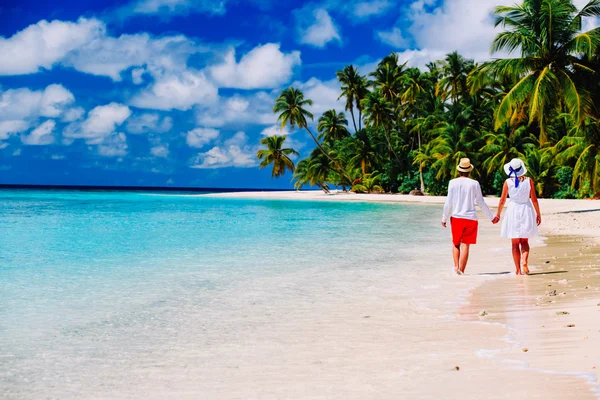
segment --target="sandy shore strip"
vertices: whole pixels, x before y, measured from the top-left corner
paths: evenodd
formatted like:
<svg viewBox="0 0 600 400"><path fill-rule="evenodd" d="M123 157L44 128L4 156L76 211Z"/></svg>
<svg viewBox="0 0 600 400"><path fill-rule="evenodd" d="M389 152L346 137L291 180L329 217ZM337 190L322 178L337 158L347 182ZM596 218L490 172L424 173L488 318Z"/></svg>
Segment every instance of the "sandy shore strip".
<svg viewBox="0 0 600 400"><path fill-rule="evenodd" d="M546 237L541 246L532 248L530 263L533 274L524 278L505 273L513 270L509 241L499 238L499 229L482 225L480 243L473 254L468 273L463 279L477 279L482 270L487 274L499 274L496 279L486 280L471 292L467 302L457 312L458 320L472 323L463 327L465 332L454 332L467 335L473 343L471 350L456 352L456 360L464 373L453 376L440 376L440 386L463 398L478 398L478 393L488 398L525 398L596 399L600 397L600 274L600 201L539 199L544 221L540 233ZM374 195L343 193L325 194L319 191L261 192L214 194L207 195L213 197L276 200L349 201L444 204L445 197L394 195ZM499 345L497 340L486 347L485 338L500 334L505 345ZM490 197L485 200L492 207L496 207L499 199Z"/></svg>

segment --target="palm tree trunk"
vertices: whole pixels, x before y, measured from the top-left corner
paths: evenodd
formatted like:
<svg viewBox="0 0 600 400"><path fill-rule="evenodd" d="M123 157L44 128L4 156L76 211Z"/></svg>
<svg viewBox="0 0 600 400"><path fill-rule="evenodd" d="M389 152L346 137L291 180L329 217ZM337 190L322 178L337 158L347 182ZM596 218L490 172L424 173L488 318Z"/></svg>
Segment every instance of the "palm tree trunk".
<svg viewBox="0 0 600 400"><path fill-rule="evenodd" d="M400 163L399 157L398 157L396 153L393 149L389 135L389 134L386 130L384 134L384 135L388 143L389 149L389 153L393 154L397 161ZM389 157L391 162L391 154Z"/></svg>
<svg viewBox="0 0 600 400"><path fill-rule="evenodd" d="M352 106L350 109L350 111L351 115L355 131L356 132L357 132L357 128L356 124L355 119L353 108Z"/></svg>
<svg viewBox="0 0 600 400"><path fill-rule="evenodd" d="M359 130L362 130L362 109L360 108L358 108L359 112Z"/></svg>
<svg viewBox="0 0 600 400"><path fill-rule="evenodd" d="M308 132L315 143L320 150L328 159L328 160L334 164L340 176L347 178L350 183L352 179L347 172L346 172L338 161L331 158L327 152L322 146L314 135L308 127L306 124L304 127Z"/></svg>
<svg viewBox="0 0 600 400"><path fill-rule="evenodd" d="M420 162L419 165L419 171L421 188L420 188L422 193L425 193L425 189L423 177L422 168L422 162ZM419 152L420 154L421 152L421 140L420 129L418 132Z"/></svg>

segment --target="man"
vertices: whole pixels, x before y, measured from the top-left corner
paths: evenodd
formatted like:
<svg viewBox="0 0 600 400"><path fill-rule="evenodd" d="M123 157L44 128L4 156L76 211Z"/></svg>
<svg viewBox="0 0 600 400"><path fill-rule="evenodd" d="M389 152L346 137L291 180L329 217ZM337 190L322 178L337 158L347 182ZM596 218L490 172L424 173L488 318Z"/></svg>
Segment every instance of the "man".
<svg viewBox="0 0 600 400"><path fill-rule="evenodd" d="M478 229L478 223L475 205L478 205L494 225L500 220L489 209L484 200L479 183L469 177L473 167L468 158L462 158L457 168L461 176L450 181L448 188L448 195L444 206L442 220L442 225L445 229L449 215L451 224L453 247L454 270L459 275L463 274L467 264L469 253L469 248L471 244L476 244Z"/></svg>

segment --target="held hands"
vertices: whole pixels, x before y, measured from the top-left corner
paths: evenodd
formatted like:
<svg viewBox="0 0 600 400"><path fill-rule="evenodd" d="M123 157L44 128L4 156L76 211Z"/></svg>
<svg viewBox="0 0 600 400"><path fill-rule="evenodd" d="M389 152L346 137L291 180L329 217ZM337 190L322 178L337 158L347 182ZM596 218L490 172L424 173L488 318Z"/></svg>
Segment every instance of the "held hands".
<svg viewBox="0 0 600 400"><path fill-rule="evenodd" d="M497 214L492 220L492 224L494 224L494 225L498 223L500 220L500 218Z"/></svg>

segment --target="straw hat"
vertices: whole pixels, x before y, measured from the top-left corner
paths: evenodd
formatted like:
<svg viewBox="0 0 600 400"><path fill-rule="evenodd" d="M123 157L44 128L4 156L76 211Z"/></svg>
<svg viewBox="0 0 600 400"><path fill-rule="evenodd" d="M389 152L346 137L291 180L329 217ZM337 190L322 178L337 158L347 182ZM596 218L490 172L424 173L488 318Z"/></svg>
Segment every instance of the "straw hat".
<svg viewBox="0 0 600 400"><path fill-rule="evenodd" d="M457 170L460 172L470 172L472 171L474 167L473 166L468 158L462 158L460 161L458 167L457 165Z"/></svg>
<svg viewBox="0 0 600 400"><path fill-rule="evenodd" d="M528 172L522 160L518 158L514 158L508 163L504 165L504 170L505 172L508 176L515 175L515 177L519 177L524 175Z"/></svg>

